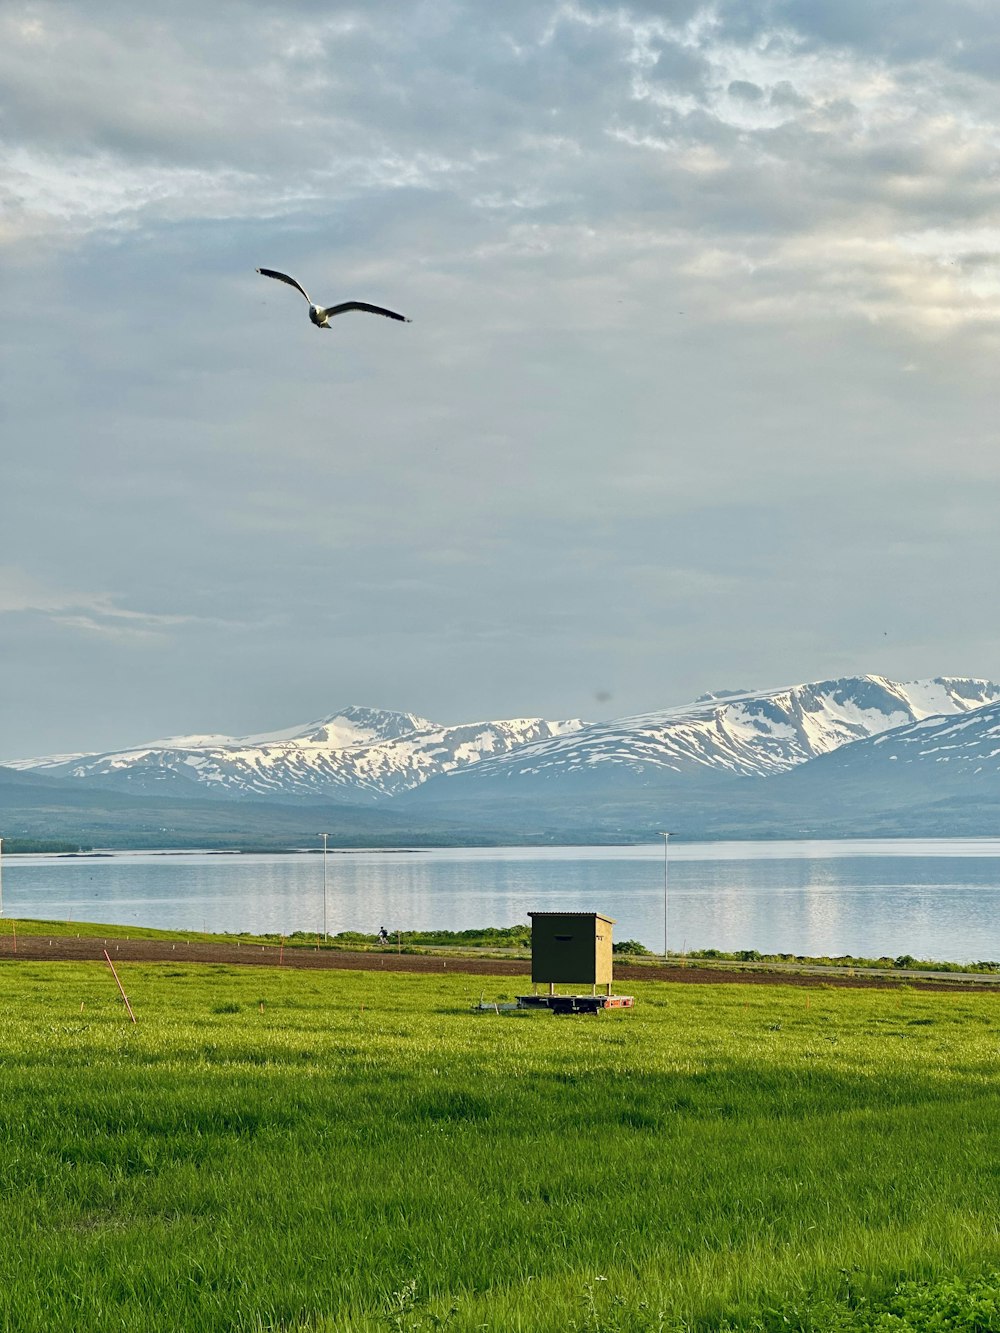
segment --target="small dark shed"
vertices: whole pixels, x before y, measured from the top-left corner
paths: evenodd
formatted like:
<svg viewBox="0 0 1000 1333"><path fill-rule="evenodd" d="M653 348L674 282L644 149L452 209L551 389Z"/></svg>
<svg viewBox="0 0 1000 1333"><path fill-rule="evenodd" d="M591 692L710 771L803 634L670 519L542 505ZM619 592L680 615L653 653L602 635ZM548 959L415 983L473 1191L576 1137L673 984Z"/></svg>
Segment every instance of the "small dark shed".
<svg viewBox="0 0 1000 1333"><path fill-rule="evenodd" d="M607 986L609 996L613 977L612 944L612 919L595 912L528 912L532 925L532 982L551 985L568 983Z"/></svg>

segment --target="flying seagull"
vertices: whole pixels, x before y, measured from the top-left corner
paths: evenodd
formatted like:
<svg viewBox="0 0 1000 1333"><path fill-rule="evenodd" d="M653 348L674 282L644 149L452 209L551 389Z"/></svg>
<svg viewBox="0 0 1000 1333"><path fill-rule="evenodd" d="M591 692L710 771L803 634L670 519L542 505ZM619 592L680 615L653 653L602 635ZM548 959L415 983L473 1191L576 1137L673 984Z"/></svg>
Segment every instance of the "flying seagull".
<svg viewBox="0 0 1000 1333"><path fill-rule="evenodd" d="M351 311L361 311L381 315L401 322L411 322L408 318L394 311L372 304L356 301L349 301L328 307L319 306L313 303L304 288L292 277L283 273L265 268L257 268L257 273L283 282L293 287L301 293L309 303L309 318L319 328L330 328L329 322L332 317Z"/></svg>

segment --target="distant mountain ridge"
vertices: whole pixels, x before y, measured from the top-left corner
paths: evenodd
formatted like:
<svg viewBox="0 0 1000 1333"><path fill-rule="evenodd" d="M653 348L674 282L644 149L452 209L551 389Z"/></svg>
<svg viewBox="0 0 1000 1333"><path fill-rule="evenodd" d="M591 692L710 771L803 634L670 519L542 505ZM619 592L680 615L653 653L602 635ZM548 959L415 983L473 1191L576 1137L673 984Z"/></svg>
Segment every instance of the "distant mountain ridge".
<svg viewBox="0 0 1000 1333"><path fill-rule="evenodd" d="M318 721L280 731L241 737L218 735L173 737L115 752L11 761L8 767L94 783L132 792L192 798L314 800L362 803L386 799L425 781L428 777L535 740L554 736L580 726L579 720L551 721L536 718L480 722L456 726L441 726L414 714L351 706Z"/></svg>
<svg viewBox="0 0 1000 1333"><path fill-rule="evenodd" d="M5 800L24 815L23 829L48 828L61 800L68 802L59 827L124 830L131 817L124 806L110 819L114 799L147 802L134 808L147 837L162 833L180 839L180 819L201 838L210 827L261 830L263 807L285 806L282 828L312 827L322 808L327 828L355 829L354 838L443 838L446 828L455 840L626 841L669 826L689 836L796 836L920 829L996 832L1000 819L1000 685L985 679L950 677L901 682L870 674L761 691L716 691L690 704L612 721L589 723L532 718L443 726L412 713L351 706L308 724L236 738L217 734L172 737L114 752L15 761L21 777L57 785L46 789L9 786ZM390 821L372 824L362 807L377 807ZM72 810L93 809L87 825ZM200 801L207 807L204 818L190 814ZM227 814L210 813L227 802Z"/></svg>

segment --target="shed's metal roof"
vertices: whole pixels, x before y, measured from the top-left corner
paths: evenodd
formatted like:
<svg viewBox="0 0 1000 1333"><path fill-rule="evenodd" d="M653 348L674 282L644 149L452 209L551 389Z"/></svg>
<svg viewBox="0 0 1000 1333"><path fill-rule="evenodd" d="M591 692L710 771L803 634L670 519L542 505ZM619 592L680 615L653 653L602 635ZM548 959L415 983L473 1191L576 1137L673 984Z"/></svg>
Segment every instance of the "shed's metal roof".
<svg viewBox="0 0 1000 1333"><path fill-rule="evenodd" d="M603 914L597 912L577 911L530 911L526 914L530 917L570 917L595 918L612 924L616 924L616 919L610 918Z"/></svg>

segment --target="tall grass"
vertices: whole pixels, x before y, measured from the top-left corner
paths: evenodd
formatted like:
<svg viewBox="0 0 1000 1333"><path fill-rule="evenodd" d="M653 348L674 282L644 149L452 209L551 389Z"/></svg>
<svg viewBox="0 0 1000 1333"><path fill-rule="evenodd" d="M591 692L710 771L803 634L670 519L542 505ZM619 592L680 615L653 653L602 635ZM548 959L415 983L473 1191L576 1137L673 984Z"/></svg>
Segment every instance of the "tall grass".
<svg viewBox="0 0 1000 1333"><path fill-rule="evenodd" d="M0 1327L13 1330L333 1330L429 1329L449 1315L449 1330L529 1331L761 1328L762 1310L805 1311L835 1299L876 1294L907 1278L937 1278L999 1266L1000 1107L995 1081L1000 996L638 984L635 1011L578 1019L473 1014L482 978L120 965L139 1025L129 1023L107 969L95 965L1 964L0 993Z"/></svg>

